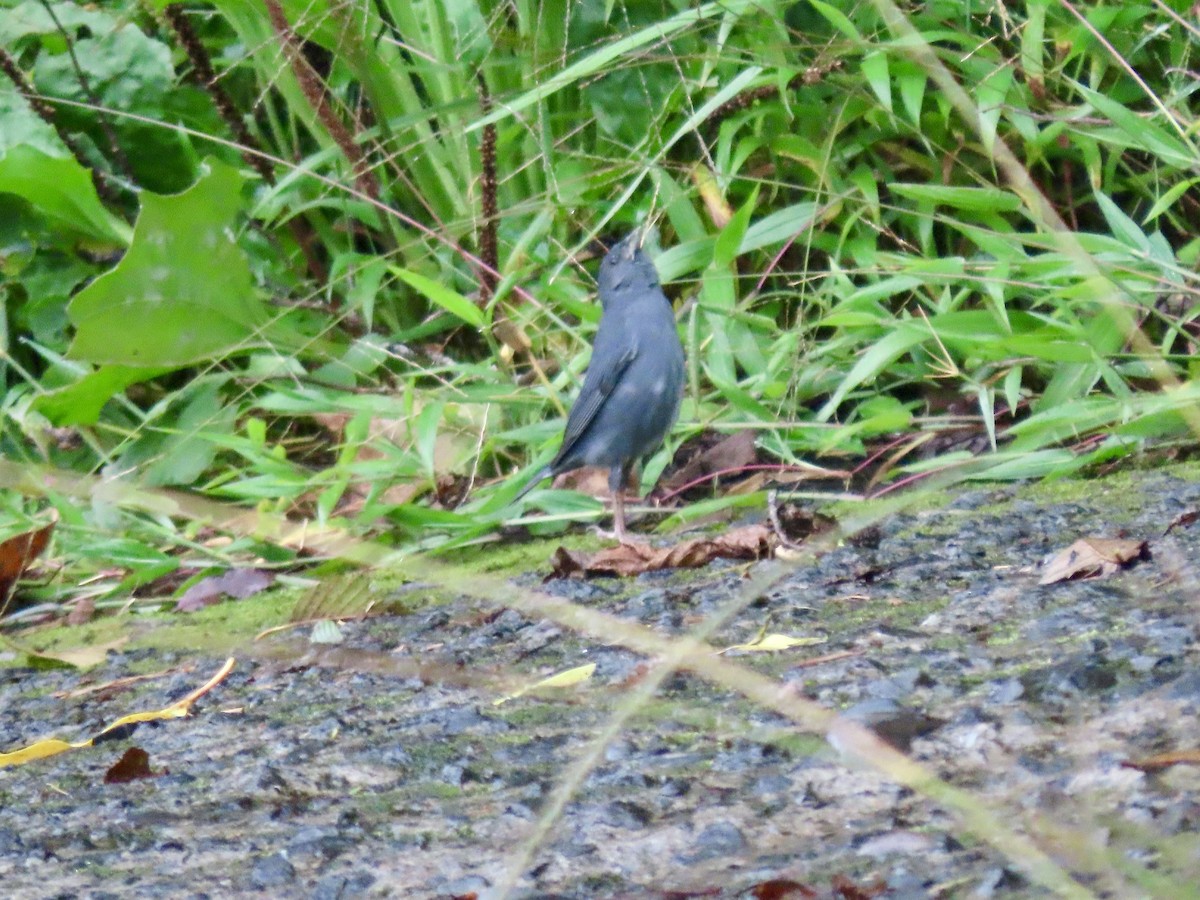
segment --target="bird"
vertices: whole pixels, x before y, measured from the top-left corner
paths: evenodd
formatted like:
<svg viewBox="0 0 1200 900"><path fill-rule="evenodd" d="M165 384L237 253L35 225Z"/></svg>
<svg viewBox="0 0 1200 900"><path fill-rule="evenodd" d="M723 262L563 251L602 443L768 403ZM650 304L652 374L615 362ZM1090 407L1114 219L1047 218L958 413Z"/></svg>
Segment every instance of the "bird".
<svg viewBox="0 0 1200 900"><path fill-rule="evenodd" d="M570 411L560 449L552 461L536 473L513 500L519 500L544 479L581 466L608 467L613 504L614 535L621 544L629 543L626 529L623 492L633 467L660 447L679 414L685 378L685 358L672 307L661 288L656 267L641 248L642 232L637 228L609 250L599 266L598 293L602 311L584 384Z"/></svg>

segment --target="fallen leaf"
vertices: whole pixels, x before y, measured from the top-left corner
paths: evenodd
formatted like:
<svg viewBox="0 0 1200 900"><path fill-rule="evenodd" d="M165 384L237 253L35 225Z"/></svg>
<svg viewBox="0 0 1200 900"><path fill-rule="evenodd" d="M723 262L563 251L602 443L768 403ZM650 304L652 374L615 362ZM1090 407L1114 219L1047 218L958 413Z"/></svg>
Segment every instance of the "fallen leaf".
<svg viewBox="0 0 1200 900"><path fill-rule="evenodd" d="M691 439L676 455L687 460L679 468L662 480L656 493L667 494L690 491L693 487L706 486L721 475L739 475L742 470L758 461L756 445L757 433L751 429L744 429L731 435L724 436L718 432L703 432Z"/></svg>
<svg viewBox="0 0 1200 900"><path fill-rule="evenodd" d="M0 615L4 610L12 587L32 561L44 551L58 519L57 510L51 510L49 522L42 527L15 535L0 543Z"/></svg>
<svg viewBox="0 0 1200 900"><path fill-rule="evenodd" d="M94 600L89 597L82 597L75 602L70 612L66 618L66 623L71 626L79 626L87 623L93 618L95 611L95 607Z"/></svg>
<svg viewBox="0 0 1200 900"><path fill-rule="evenodd" d="M552 557L552 573L547 579L564 577L602 575L632 576L655 570L674 568L698 568L717 558L747 559L751 560L767 558L775 551L776 540L769 526L758 524L734 529L714 538L695 538L669 547L659 548L639 543L621 544L592 555L572 552L560 546Z"/></svg>
<svg viewBox="0 0 1200 900"><path fill-rule="evenodd" d="M447 473L437 476L434 488L437 504L440 508L450 510L456 509L466 498L472 484L472 479L466 476Z"/></svg>
<svg viewBox="0 0 1200 900"><path fill-rule="evenodd" d="M1164 536L1168 534L1173 530L1177 528L1188 528L1200 518L1200 511L1196 510L1189 510L1177 516L1167 527L1164 532Z"/></svg>
<svg viewBox="0 0 1200 900"><path fill-rule="evenodd" d="M561 473L554 478L551 484L554 489L571 490L597 498L607 498L612 495L608 483L609 469L595 466L584 466Z"/></svg>
<svg viewBox="0 0 1200 900"><path fill-rule="evenodd" d="M493 701L493 705L500 705L534 691L545 689L569 687L583 682L591 678L596 668L596 663L590 663L557 673L518 690L511 694Z"/></svg>
<svg viewBox="0 0 1200 900"><path fill-rule="evenodd" d="M532 346L532 342L523 329L504 316L498 314L492 326L494 336L513 351L520 354L528 353ZM501 306L497 305L497 313L500 313Z"/></svg>
<svg viewBox="0 0 1200 900"><path fill-rule="evenodd" d="M316 622L313 627L309 640L313 644L338 644L344 642L344 636L340 628L335 621L328 619L323 619Z"/></svg>
<svg viewBox="0 0 1200 900"><path fill-rule="evenodd" d="M41 740L18 750L0 754L0 769L23 764L74 749L81 749L110 740L126 737L141 722L183 718L189 715L192 704L211 690L225 678L233 668L235 661L231 657L210 680L185 697L160 710L130 714L120 718L89 739L73 743L53 738Z"/></svg>
<svg viewBox="0 0 1200 900"><path fill-rule="evenodd" d="M120 759L107 770L103 779L104 784L121 784L140 779L159 777L167 772L153 772L149 766L149 756L146 751L138 747L129 747Z"/></svg>
<svg viewBox="0 0 1200 900"><path fill-rule="evenodd" d="M179 667L174 667L150 673L114 679L100 684L92 684L69 691L58 691L50 695L57 699L64 699L80 697L98 693L104 695L108 699L120 692L140 682L162 678L180 672L190 672L195 668L192 664Z"/></svg>
<svg viewBox="0 0 1200 900"><path fill-rule="evenodd" d="M821 468L811 464L801 464L789 466L778 465L758 466L746 473L744 478L731 486L726 491L727 495L744 496L771 488L782 488L803 483L818 482L844 482L853 477L851 471Z"/></svg>
<svg viewBox="0 0 1200 900"><path fill-rule="evenodd" d="M774 519L783 539L793 545L801 543L813 536L826 533L837 527L836 519L794 503L781 503L776 509Z"/></svg>
<svg viewBox="0 0 1200 900"><path fill-rule="evenodd" d="M758 900L805 900L818 897L818 892L808 885L788 879L773 879L755 885L750 891L751 896Z"/></svg>
<svg viewBox="0 0 1200 900"><path fill-rule="evenodd" d="M831 889L834 895L845 900L870 900L886 893L889 889L887 884L879 878L874 884L867 886L856 884L847 875L835 874L831 879Z"/></svg>
<svg viewBox="0 0 1200 900"><path fill-rule="evenodd" d="M810 658L790 664L792 669L815 667L831 662L862 655L863 650L849 650L847 651L838 651L820 656Z"/></svg>
<svg viewBox="0 0 1200 900"><path fill-rule="evenodd" d="M1200 750L1192 750L1174 751L1154 755L1134 760L1126 760L1121 762L1121 766L1138 770L1148 773L1154 773L1176 765L1200 765Z"/></svg>
<svg viewBox="0 0 1200 900"><path fill-rule="evenodd" d="M194 612L216 603L224 596L229 596L235 599L244 599L262 591L274 582L274 574L263 570L252 568L229 569L220 575L203 578L189 587L177 601L175 609L179 612Z"/></svg>
<svg viewBox="0 0 1200 900"><path fill-rule="evenodd" d="M366 617L376 604L377 596L372 590L369 578L362 571L351 571L320 581L298 599L289 619L290 623L297 624L313 622L324 619L348 619Z"/></svg>
<svg viewBox="0 0 1200 900"><path fill-rule="evenodd" d="M1146 541L1118 539L1087 538L1075 541L1072 545L1054 555L1046 564L1044 573L1038 584L1045 585L1067 580L1110 576L1133 561L1149 556Z"/></svg>
<svg viewBox="0 0 1200 900"><path fill-rule="evenodd" d="M128 642L130 636L124 635L112 641L102 644L97 644L74 649L54 652L46 651L33 651L28 654L35 659L45 659L67 664L72 667L83 669L91 668L104 662L109 651L118 649Z"/></svg>
<svg viewBox="0 0 1200 900"><path fill-rule="evenodd" d="M824 643L826 639L817 637L801 638L776 633L763 635L750 642L731 646L723 649L718 653L723 654L734 651L749 652L776 652L803 646L809 646Z"/></svg>

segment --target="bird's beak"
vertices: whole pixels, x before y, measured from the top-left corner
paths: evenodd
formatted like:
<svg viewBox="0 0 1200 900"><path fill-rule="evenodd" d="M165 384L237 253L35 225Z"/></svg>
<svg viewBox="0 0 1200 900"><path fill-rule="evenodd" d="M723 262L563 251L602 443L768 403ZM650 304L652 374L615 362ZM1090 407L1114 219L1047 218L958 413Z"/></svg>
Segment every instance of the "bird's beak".
<svg viewBox="0 0 1200 900"><path fill-rule="evenodd" d="M644 230L640 227L636 228L621 242L619 256L623 260L628 261L632 260L637 251L641 249L642 242L645 236Z"/></svg>
<svg viewBox="0 0 1200 900"><path fill-rule="evenodd" d="M632 250L638 250L643 248L647 239L652 232L656 231L659 217L652 214L643 221L640 226L636 228L629 238L630 243ZM632 251L629 254L629 258L632 258Z"/></svg>

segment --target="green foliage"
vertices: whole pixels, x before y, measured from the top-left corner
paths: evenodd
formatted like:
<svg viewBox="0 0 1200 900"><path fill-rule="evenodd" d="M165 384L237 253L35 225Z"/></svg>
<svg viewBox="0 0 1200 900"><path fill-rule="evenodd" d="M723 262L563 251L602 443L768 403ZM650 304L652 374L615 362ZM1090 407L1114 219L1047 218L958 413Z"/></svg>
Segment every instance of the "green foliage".
<svg viewBox="0 0 1200 900"><path fill-rule="evenodd" d="M933 2L899 12L889 3L543 3L282 1L287 37L265 3L225 0L183 11L195 41L174 32L165 2L103 6L1 0L0 43L53 110L57 134L5 80L0 88L0 238L6 307L2 448L14 458L88 470L105 467L362 530L385 528L421 548L475 539L517 513L504 507L523 468L553 453L560 417L581 378L595 321L593 240L658 217L658 268L678 309L689 360L688 398L672 445L648 464L651 478L683 438L702 429L758 428L760 446L782 465L813 462L848 468L886 444L916 451L933 431L970 429L991 450L970 463L973 476L1013 478L1064 472L1194 433L1197 150L1191 123L1195 35L1151 1L1071 8L1038 0L1017 8ZM480 293L485 140L494 127L498 253L495 291ZM897 453L882 482L959 466L962 456ZM589 499L542 490L545 528L597 512ZM200 51L244 133L222 118L213 87L191 82ZM81 442L46 441L48 426L81 428ZM461 504L441 498L454 475L470 488ZM1006 146L1029 184L1005 167Z"/></svg>
<svg viewBox="0 0 1200 900"><path fill-rule="evenodd" d="M180 367L255 344L268 315L253 291L249 267L231 232L242 178L234 170L213 161L210 170L188 191L169 198L142 193L141 210L131 246L116 266L94 280L74 297L67 310L76 333L68 355L91 363L131 366Z"/></svg>
<svg viewBox="0 0 1200 900"><path fill-rule="evenodd" d="M29 145L17 145L8 148L0 162L0 193L24 200L37 214L45 218L56 236L67 246L84 238L119 247L129 244L130 230L103 206L92 183L89 173L73 159L51 157Z"/></svg>

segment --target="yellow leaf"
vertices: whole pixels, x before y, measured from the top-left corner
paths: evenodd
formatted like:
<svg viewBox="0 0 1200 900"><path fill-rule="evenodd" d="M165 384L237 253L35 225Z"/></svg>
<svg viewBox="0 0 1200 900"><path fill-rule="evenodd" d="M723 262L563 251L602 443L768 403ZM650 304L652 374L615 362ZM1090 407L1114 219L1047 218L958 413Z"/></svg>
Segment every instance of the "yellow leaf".
<svg viewBox="0 0 1200 900"><path fill-rule="evenodd" d="M775 633L761 636L748 643L730 646L719 652L723 654L733 651L750 652L775 652L803 646L810 646L824 643L825 639L817 637L794 637L782 634Z"/></svg>
<svg viewBox="0 0 1200 900"><path fill-rule="evenodd" d="M182 718L187 716L193 703L223 680L233 668L234 661L231 657L209 681L182 699L160 710L134 713L119 718L96 734L93 738L76 743L71 743L57 739L45 739L15 751L0 754L0 769L21 764L59 754L68 750L88 747L107 733L126 725L150 721Z"/></svg>
<svg viewBox="0 0 1200 900"><path fill-rule="evenodd" d="M88 741L77 744L73 744L57 739L46 739L35 743L19 750L8 753L0 753L0 768L18 765L55 755L70 749L87 746L92 742Z"/></svg>
<svg viewBox="0 0 1200 900"><path fill-rule="evenodd" d="M546 678L506 696L493 701L494 705L500 705L508 701L522 696L530 692L546 688L560 688L573 686L589 679L595 671L596 663L591 663L560 672Z"/></svg>

